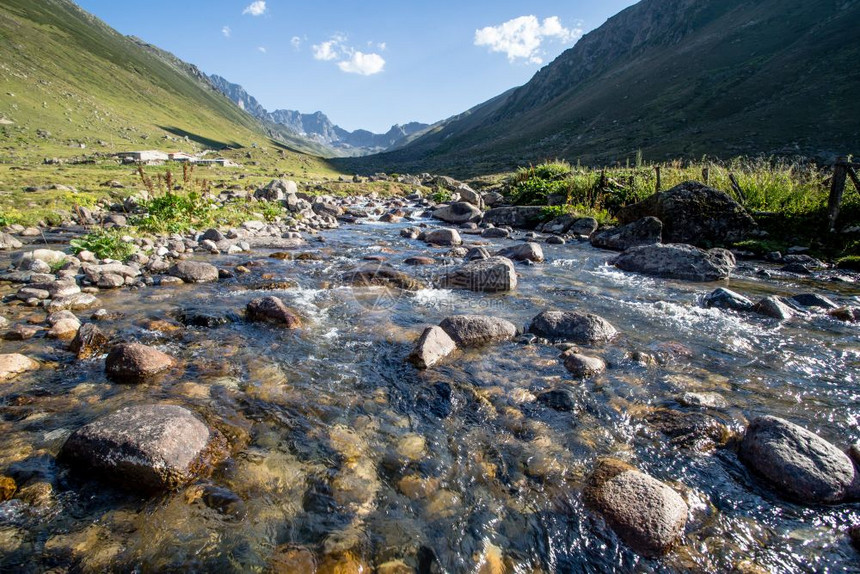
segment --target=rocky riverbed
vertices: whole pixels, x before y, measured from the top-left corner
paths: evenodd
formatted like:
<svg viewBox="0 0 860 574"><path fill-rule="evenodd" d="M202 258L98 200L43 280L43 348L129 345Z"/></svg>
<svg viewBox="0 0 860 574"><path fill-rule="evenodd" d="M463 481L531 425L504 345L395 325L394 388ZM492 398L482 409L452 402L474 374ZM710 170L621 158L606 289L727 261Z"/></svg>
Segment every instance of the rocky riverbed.
<svg viewBox="0 0 860 574"><path fill-rule="evenodd" d="M599 230L592 220L553 221L535 230L534 210L502 207L481 214L484 199L462 190L465 201L439 209L418 196L402 199L349 198L296 206L309 214L300 227L253 221L239 227L140 241L141 252L125 263L69 254L67 242L82 231L76 226L4 236L0 364L0 569L19 572L68 571L482 572L649 571L795 572L851 570L859 559L851 539L860 525L858 447L860 337L857 278L805 264L802 275L778 263L737 260L728 251L659 243L650 220L630 232ZM292 201L288 185L272 184L273 201ZM622 255L590 245L598 234Z"/></svg>

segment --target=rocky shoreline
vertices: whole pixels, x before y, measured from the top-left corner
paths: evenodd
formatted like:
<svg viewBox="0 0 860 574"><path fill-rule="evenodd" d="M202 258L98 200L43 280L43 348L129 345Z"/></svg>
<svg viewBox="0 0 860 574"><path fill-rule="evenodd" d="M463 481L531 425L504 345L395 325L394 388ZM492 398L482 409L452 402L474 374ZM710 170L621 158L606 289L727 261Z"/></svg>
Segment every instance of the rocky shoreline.
<svg viewBox="0 0 860 574"><path fill-rule="evenodd" d="M280 222L248 221L237 227L127 240L137 248L128 261L100 260L92 253L36 247L42 238L61 244L85 232L87 223L121 229L128 223L120 213L82 213L61 228L34 231L13 226L0 235L0 247L10 253L11 267L0 275L0 282L11 286L4 305L44 313L44 320L10 321L0 312L0 327L7 342L43 338L62 342L71 356L61 361L103 361L106 375L118 385L145 385L177 367L177 359L157 348L110 337L110 314L101 308L100 296L123 288L133 291L227 281L249 272L255 258L309 260L324 242L317 233L346 224L416 224L400 228L400 236L445 251L446 266L433 257L413 257L408 266L429 270L418 278L368 254L363 264L332 280L342 284L414 292L429 287L498 294L517 290L520 267L547 264L542 245L590 242L593 246L621 252L609 262L621 270L667 280L713 283L730 277L738 266L734 253L721 248L703 249L680 240L718 241L750 232L753 226L726 199L699 185L687 185L629 211L626 226L601 230L594 219L563 216L540 222L540 208L501 206L499 194L481 194L449 178L423 178L445 184L457 197L441 207L417 193L401 199L312 197L300 195L293 181L275 180L255 193L256 200L280 204L297 217ZM57 461L83 473L86 480L99 478L143 494L187 488L245 449L245 442L223 433L187 407L152 402L121 409L81 425L65 440ZM734 453L749 471L786 499L812 507L860 500L860 442L844 451L807 430L779 417L757 417L737 435L711 415L686 416L674 411L653 419L655 427L677 438L712 437L711 445ZM622 333L601 316L585 312L546 308L525 327L491 315L454 314L424 329L407 360L420 370L441 368L461 351L514 342L559 348L559 363L574 380L587 380L617 366L603 348ZM622 460L595 460L586 480L584 499L634 552L656 558L683 544L689 510L685 486L660 480ZM860 307L840 305L814 292L787 297L767 296L757 302L721 286L703 298L700 306L743 317L757 315L783 321L825 315L847 323L860 321ZM275 295L248 300L243 317L226 318L201 311L180 318L182 324L209 327L238 320L286 330L304 329L303 314ZM352 501L357 516L379 488L375 471L367 469L358 454L343 466L341 480L362 482L362 494ZM38 361L19 353L0 354L0 382L9 383L42 367ZM560 387L534 395L531 401L561 413L574 411L577 399L568 388ZM825 265L800 254L779 256L786 265L779 273L812 276ZM33 487L44 482L2 476L3 500L31 497ZM216 486L201 495L233 510L243 501ZM683 217L669 213L671 193L695 200L696 211L685 210ZM332 571L360 563L350 548L330 559ZM294 567L308 557L284 550L274 562ZM703 194L735 214L713 227L718 211ZM689 396L689 404L716 405L721 396ZM234 265L212 264L206 258L231 255ZM518 243L495 250L491 240L523 239ZM408 572L412 566L393 564L376 571ZM273 276L265 279L273 289L290 287ZM503 549L486 554L500 563ZM428 216L452 227L430 224Z"/></svg>

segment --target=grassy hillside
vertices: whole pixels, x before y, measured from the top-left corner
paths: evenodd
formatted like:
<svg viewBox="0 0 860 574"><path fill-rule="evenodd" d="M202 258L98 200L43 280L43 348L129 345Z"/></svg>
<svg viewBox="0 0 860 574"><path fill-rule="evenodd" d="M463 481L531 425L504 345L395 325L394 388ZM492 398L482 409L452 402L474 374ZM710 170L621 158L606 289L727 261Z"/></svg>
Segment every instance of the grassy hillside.
<svg viewBox="0 0 860 574"><path fill-rule="evenodd" d="M633 158L639 149L648 160L767 154L802 155L825 158L860 152L860 115L854 110L860 88L860 36L855 25L860 19L860 3L856 0L644 0L609 20L542 70L526 85L479 108L484 112L447 122L444 126L398 151L347 164L353 169L411 171L442 169L462 175L489 173L554 158L597 164L607 164Z"/></svg>
<svg viewBox="0 0 860 574"><path fill-rule="evenodd" d="M185 65L168 54L144 48L141 42L123 36L67 0L1 0L0 5L0 122L0 146L4 163L36 162L45 157L66 158L97 153L112 153L129 149L193 150L249 147L253 144L274 145L264 127L209 86L194 67ZM283 147L298 169L303 165L298 155ZM321 171L328 167L319 163Z"/></svg>

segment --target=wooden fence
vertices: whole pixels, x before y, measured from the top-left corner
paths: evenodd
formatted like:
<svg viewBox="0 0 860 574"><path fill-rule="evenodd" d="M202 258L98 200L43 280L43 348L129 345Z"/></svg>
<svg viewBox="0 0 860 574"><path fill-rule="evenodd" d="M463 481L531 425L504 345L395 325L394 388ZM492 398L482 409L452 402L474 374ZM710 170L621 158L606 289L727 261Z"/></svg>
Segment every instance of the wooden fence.
<svg viewBox="0 0 860 574"><path fill-rule="evenodd" d="M860 163L849 162L846 158L838 158L833 167L833 171L829 201L828 206L829 228L830 232L835 232L835 226L839 213L846 185L847 179L851 180L857 192L860 193L860 179L857 174L856 170L860 168Z"/></svg>

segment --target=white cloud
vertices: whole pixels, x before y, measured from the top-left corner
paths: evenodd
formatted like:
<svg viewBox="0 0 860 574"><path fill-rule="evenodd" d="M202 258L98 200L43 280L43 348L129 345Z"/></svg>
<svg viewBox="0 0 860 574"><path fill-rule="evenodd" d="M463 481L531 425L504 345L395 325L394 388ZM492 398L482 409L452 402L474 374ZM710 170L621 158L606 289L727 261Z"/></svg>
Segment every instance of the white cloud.
<svg viewBox="0 0 860 574"><path fill-rule="evenodd" d="M340 41L333 39L317 45L312 46L313 57L318 60L327 61L338 59L341 53Z"/></svg>
<svg viewBox="0 0 860 574"><path fill-rule="evenodd" d="M231 34L231 30L229 26L223 26L222 31L223 36L227 38L230 38Z"/></svg>
<svg viewBox="0 0 860 574"><path fill-rule="evenodd" d="M301 48L302 40L301 38L297 36L293 36L291 40L291 44L295 50L299 50Z"/></svg>
<svg viewBox="0 0 860 574"><path fill-rule="evenodd" d="M387 43L385 42L381 42L377 44L378 49L382 51L385 51L387 48Z"/></svg>
<svg viewBox="0 0 860 574"><path fill-rule="evenodd" d="M266 54L267 52L267 48L263 46L259 46L258 49L261 53Z"/></svg>
<svg viewBox="0 0 860 574"><path fill-rule="evenodd" d="M491 52L498 52L506 54L510 63L521 59L533 63L539 64L543 62L541 46L545 40L552 39L562 43L569 43L579 39L583 34L583 30L579 27L572 29L565 28L557 16L546 18L541 22L535 15L529 15L516 18L499 25L487 27L476 30L474 42L476 46L488 46Z"/></svg>
<svg viewBox="0 0 860 574"><path fill-rule="evenodd" d="M344 72L370 76L382 72L385 65L385 60L379 55L374 53L366 54L359 51L353 52L348 60L344 60L338 63L338 67Z"/></svg>
<svg viewBox="0 0 860 574"><path fill-rule="evenodd" d="M249 5L243 10L242 14L249 14L253 16L259 16L263 15L266 11L266 0L256 0Z"/></svg>

